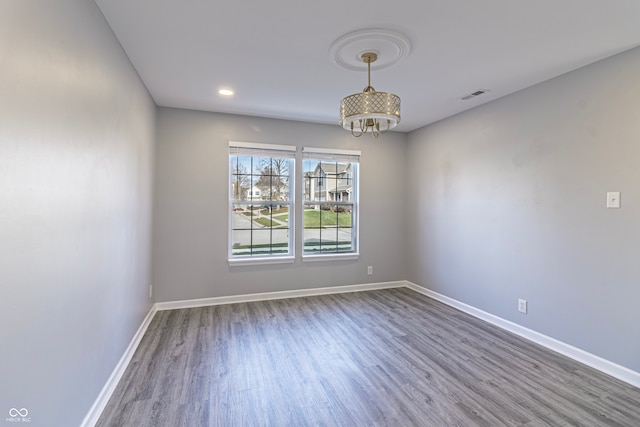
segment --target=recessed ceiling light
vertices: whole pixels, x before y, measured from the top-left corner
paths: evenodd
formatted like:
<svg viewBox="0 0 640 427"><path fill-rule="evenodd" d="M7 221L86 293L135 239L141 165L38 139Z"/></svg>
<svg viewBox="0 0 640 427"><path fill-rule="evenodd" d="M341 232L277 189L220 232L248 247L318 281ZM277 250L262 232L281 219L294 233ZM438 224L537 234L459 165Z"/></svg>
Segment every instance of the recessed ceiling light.
<svg viewBox="0 0 640 427"><path fill-rule="evenodd" d="M226 96L230 96L234 95L234 94L233 90L227 89L221 89L219 90L218 91L219 95Z"/></svg>

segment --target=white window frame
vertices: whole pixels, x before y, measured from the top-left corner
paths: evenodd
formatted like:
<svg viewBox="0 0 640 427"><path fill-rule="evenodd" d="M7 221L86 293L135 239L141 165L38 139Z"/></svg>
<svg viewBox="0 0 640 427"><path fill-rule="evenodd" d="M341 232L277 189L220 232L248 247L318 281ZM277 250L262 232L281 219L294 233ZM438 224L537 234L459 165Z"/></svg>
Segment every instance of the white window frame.
<svg viewBox="0 0 640 427"><path fill-rule="evenodd" d="M307 201L303 196L302 204L301 246L302 258L304 262L311 261L325 261L334 260L357 259L359 258L359 170L361 151L357 150L329 149L325 148L303 147L302 152L302 189L305 185L304 181L305 177L304 163L307 159L332 161L339 162L348 162L352 164L352 196L350 202L334 201L325 201L323 202L339 205L351 205L353 210L352 215L352 235L351 244L352 250L348 252L333 252L305 253L304 237L305 233L304 220L304 215L305 207L309 205L315 205L324 200Z"/></svg>
<svg viewBox="0 0 640 427"><path fill-rule="evenodd" d="M293 263L295 259L295 239L296 231L295 227L296 197L295 185L296 181L296 146L229 141L228 199L228 261L229 265L253 265L283 263ZM289 206L288 253L284 254L254 255L233 255L233 214L233 206L239 204L251 204L251 201L239 201L233 199L233 170L232 158L238 155L275 158L289 158L289 190L288 201L277 203L280 204L285 203ZM260 205L268 206L275 203L272 201L259 201Z"/></svg>

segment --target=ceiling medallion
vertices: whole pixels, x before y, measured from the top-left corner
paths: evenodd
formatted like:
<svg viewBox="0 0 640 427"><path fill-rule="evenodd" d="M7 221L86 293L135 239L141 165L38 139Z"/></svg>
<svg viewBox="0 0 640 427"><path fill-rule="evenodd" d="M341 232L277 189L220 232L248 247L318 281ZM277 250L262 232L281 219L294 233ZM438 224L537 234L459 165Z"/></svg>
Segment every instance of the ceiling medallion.
<svg viewBox="0 0 640 427"><path fill-rule="evenodd" d="M371 66L372 71L378 70L390 67L409 55L411 48L410 41L403 35L394 31L383 29L364 29L345 34L332 43L329 50L329 56L337 65L345 69L356 71L362 71L368 69L367 64L363 62L361 58L364 53L375 53L378 57L376 64Z"/></svg>

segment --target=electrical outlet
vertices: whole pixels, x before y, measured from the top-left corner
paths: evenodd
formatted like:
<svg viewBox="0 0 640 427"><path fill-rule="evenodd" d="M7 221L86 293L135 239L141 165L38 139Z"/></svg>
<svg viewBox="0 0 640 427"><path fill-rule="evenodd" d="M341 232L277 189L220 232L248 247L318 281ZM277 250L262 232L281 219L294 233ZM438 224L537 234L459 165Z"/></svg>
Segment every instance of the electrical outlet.
<svg viewBox="0 0 640 427"><path fill-rule="evenodd" d="M367 269L367 274L369 275L373 275L373 266L368 266Z"/></svg>
<svg viewBox="0 0 640 427"><path fill-rule="evenodd" d="M153 288L151 284L149 286L149 299L151 299L153 294Z"/></svg>
<svg viewBox="0 0 640 427"><path fill-rule="evenodd" d="M528 310L528 304L526 300L522 299L518 299L518 311L522 313L527 314Z"/></svg>

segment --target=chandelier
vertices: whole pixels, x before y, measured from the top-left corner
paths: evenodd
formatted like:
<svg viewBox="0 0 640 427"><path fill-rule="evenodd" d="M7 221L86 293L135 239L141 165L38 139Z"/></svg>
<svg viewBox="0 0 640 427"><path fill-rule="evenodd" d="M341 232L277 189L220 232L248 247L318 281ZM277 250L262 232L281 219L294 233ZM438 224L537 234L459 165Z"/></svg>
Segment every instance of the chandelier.
<svg viewBox="0 0 640 427"><path fill-rule="evenodd" d="M342 99L340 103L340 126L351 132L352 136L357 137L369 132L374 138L378 138L382 132L383 133L395 127L400 121L400 99L397 95L386 92L377 92L371 85L371 80L370 76L371 68L371 64L377 60L377 53L368 52L361 55L361 60L367 64L368 72L368 84L362 93L353 94Z"/></svg>

